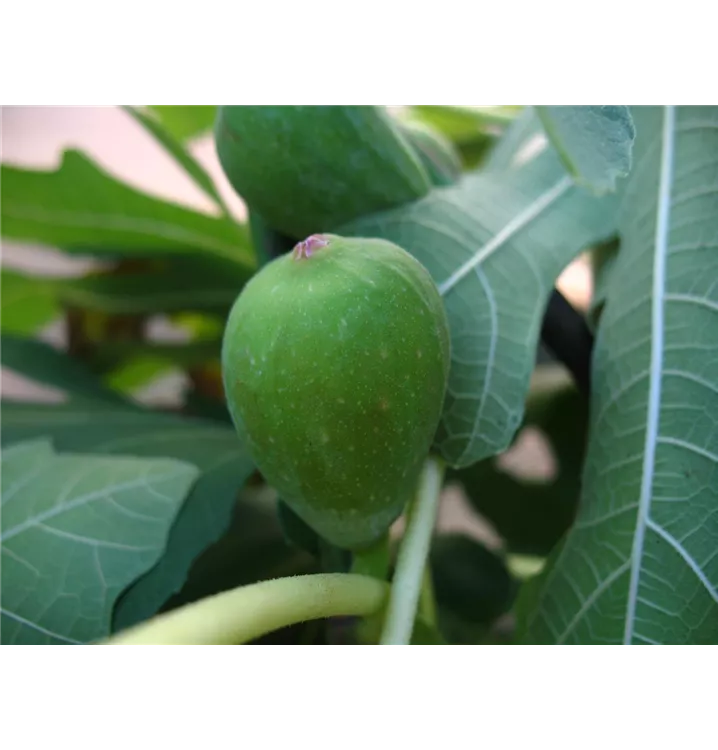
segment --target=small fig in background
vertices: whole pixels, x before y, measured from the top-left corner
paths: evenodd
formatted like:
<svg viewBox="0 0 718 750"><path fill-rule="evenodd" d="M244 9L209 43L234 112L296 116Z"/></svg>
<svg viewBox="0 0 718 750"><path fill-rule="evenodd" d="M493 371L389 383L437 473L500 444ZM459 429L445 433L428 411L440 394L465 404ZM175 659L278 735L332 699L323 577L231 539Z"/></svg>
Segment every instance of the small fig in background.
<svg viewBox="0 0 718 750"><path fill-rule="evenodd" d="M291 253L268 263L244 288L230 313L223 341L223 374L228 407L237 430L263 475L299 517L333 545L357 550L378 541L401 512L413 492L440 419L449 370L450 344L448 323L442 299L427 270L402 248L384 240L315 235L298 244Z"/></svg>
<svg viewBox="0 0 718 750"><path fill-rule="evenodd" d="M315 232L326 231L365 215L416 200L429 193L431 182L419 158L385 108L376 106L219 106L215 126L215 140L219 161L230 183L252 211L260 214L270 228L297 239Z"/></svg>

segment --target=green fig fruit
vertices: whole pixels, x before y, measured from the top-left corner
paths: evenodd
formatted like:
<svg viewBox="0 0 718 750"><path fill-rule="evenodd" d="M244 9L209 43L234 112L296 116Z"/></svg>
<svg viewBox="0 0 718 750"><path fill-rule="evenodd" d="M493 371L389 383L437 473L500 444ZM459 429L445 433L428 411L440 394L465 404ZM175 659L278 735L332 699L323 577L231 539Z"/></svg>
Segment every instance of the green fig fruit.
<svg viewBox="0 0 718 750"><path fill-rule="evenodd" d="M403 249L385 240L341 237L329 234L312 236L261 269L244 288L233 306L225 330L222 354L224 384L229 409L238 432L262 474L300 518L334 546L358 550L379 540L403 509L413 491L438 426L448 378L450 349L448 321L440 294L426 269Z"/></svg>
<svg viewBox="0 0 718 750"><path fill-rule="evenodd" d="M223 106L219 107L215 127L215 140L219 161L229 181L253 212L259 213L271 228L296 239L331 229L361 216L416 200L430 192L431 182L419 158L385 108L373 106Z"/></svg>

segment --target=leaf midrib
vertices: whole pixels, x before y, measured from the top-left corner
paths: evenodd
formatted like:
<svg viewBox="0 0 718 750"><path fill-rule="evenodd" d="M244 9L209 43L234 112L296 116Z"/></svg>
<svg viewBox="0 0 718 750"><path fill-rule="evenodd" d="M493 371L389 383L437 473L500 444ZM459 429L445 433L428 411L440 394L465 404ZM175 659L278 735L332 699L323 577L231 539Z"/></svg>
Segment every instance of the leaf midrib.
<svg viewBox="0 0 718 750"><path fill-rule="evenodd" d="M650 372L644 453L637 519L630 561L630 575L627 599L624 635L624 644L629 644L633 641L635 617L641 573L646 528L649 523L655 465L655 452L658 441L665 325L665 311L666 263L671 215L671 201L675 139L675 109L671 105L664 108L655 236L652 280Z"/></svg>

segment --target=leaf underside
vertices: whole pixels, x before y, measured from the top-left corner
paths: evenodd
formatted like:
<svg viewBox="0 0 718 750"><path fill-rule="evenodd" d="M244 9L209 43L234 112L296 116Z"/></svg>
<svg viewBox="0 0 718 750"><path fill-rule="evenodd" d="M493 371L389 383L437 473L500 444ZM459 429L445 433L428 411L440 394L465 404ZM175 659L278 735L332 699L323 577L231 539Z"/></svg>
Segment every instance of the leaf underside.
<svg viewBox="0 0 718 750"><path fill-rule="evenodd" d="M170 525L198 472L193 466L175 460L57 454L48 439L20 443L2 451L2 644L41 644L88 643L110 634L112 607L121 590L156 563L164 549Z"/></svg>
<svg viewBox="0 0 718 750"><path fill-rule="evenodd" d="M568 170L578 183L600 193L615 190L617 178L625 177L630 172L635 129L628 106L539 106L536 110L554 146L561 156Z"/></svg>
<svg viewBox="0 0 718 750"><path fill-rule="evenodd" d="M525 642L634 644L645 643L716 643L718 637L718 307L718 107L642 108L633 110L637 133L634 168L627 187L620 225L621 247L605 291L605 304L596 339L589 446L583 480L584 491L577 523L540 577L527 592L521 629Z"/></svg>

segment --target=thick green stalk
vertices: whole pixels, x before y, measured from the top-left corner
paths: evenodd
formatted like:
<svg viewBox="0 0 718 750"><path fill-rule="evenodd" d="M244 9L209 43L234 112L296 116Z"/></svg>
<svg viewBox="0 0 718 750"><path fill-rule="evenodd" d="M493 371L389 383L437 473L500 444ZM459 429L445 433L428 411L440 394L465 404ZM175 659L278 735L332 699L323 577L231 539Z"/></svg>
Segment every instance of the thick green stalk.
<svg viewBox="0 0 718 750"><path fill-rule="evenodd" d="M385 601L388 586L374 578L349 574L317 574L275 579L241 587L209 597L161 615L117 635L105 642L108 645L193 645L242 644L280 628L308 620L338 616L368 616L379 610Z"/></svg>

